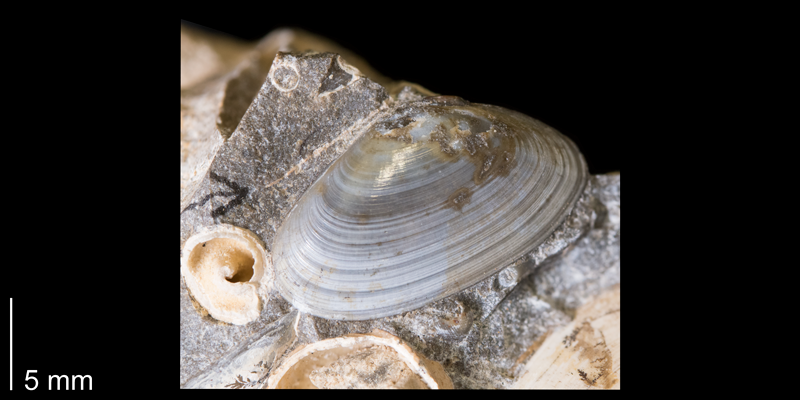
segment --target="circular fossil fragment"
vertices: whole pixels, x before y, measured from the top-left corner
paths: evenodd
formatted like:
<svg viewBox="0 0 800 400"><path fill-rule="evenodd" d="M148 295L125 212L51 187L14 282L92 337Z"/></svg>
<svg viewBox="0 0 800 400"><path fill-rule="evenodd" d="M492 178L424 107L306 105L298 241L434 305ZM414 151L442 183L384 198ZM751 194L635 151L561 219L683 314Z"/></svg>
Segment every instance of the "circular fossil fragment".
<svg viewBox="0 0 800 400"><path fill-rule="evenodd" d="M415 353L409 346L396 337L386 332L377 329L368 334L355 334L324 340L300 347L287 356L269 378L267 387L280 389L297 388L311 389L318 388L363 388L382 389L391 388L414 389L453 389L452 383L440 364Z"/></svg>
<svg viewBox="0 0 800 400"><path fill-rule="evenodd" d="M260 302L257 290L260 284L269 285L271 271L265 266L268 261L263 244L251 231L225 224L214 226L188 239L182 252L182 261L181 272L192 295L209 313L213 317L221 321L241 325L252 321L258 317L260 312Z"/></svg>
<svg viewBox="0 0 800 400"><path fill-rule="evenodd" d="M503 269L537 247L565 220L583 191L588 174L584 159L572 141L543 123L519 113L499 107L469 103L454 96L442 96L408 104L389 117L377 122L308 189L278 230L272 252L279 292L299 310L328 319L364 320L402 313L462 290Z"/></svg>

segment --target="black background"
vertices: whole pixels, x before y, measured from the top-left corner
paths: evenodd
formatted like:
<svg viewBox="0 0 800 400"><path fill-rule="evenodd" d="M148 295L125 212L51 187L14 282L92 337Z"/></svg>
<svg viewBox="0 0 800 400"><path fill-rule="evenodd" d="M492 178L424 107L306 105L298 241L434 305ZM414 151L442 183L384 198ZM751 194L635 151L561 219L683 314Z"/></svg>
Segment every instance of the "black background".
<svg viewBox="0 0 800 400"><path fill-rule="evenodd" d="M516 110L545 122L572 139L585 156L591 173L606 173L621 170L621 146L625 131L638 129L629 121L635 120L629 105L639 101L630 91L638 82L646 86L639 75L642 62L637 60L638 46L632 45L636 32L611 19L588 15L582 18L526 11L518 16L512 10L498 14L496 9L485 7L486 13L478 11L428 19L414 14L387 15L381 18L299 18L290 16L280 21L255 15L232 18L200 16L185 19L181 22L214 30L245 40L258 40L275 28L297 27L330 39L361 56L378 71L393 79L418 83L436 93L459 96L473 102L497 105Z"/></svg>

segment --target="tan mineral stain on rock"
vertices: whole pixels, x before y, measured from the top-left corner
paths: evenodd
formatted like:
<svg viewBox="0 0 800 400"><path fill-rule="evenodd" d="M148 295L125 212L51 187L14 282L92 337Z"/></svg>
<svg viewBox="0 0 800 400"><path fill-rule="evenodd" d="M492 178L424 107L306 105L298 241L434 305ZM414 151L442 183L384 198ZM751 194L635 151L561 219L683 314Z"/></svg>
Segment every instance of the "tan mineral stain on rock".
<svg viewBox="0 0 800 400"><path fill-rule="evenodd" d="M620 388L620 317L619 284L579 309L573 322L549 337L526 364L519 379L511 388Z"/></svg>

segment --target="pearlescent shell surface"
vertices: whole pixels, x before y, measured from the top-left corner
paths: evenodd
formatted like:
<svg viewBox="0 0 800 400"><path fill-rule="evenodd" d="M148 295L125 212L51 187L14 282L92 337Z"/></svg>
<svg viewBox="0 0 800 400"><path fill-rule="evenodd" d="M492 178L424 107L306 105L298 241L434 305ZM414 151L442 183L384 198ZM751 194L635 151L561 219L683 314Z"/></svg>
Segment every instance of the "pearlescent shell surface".
<svg viewBox="0 0 800 400"><path fill-rule="evenodd" d="M279 292L299 310L328 319L359 320L377 318L408 311L462 290L494 274L537 247L563 222L584 189L588 174L583 156L569 139L539 121L505 108L454 101L429 101L410 104L375 125L349 149L308 189L278 230L272 252Z"/></svg>

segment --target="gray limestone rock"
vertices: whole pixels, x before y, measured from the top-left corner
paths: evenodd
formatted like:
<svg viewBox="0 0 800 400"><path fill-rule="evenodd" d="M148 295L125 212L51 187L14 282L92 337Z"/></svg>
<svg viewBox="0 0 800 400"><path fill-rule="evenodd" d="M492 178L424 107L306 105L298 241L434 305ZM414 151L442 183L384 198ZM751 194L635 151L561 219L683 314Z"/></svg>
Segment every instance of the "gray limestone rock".
<svg viewBox="0 0 800 400"><path fill-rule="evenodd" d="M331 162L344 152L354 139L357 128L366 124L381 110L388 95L383 87L359 75L346 72L343 68L350 68L337 54L295 54L280 53L275 57L270 75L245 113L236 130L216 153L206 175L192 196L191 201L181 212L181 243L202 227L213 224L226 223L248 229L262 238L269 248L276 228L300 196ZM284 92L291 92L291 96L283 96Z"/></svg>
<svg viewBox="0 0 800 400"><path fill-rule="evenodd" d="M597 215L593 227L562 256L549 259L541 265L541 269L533 278L533 284L538 295L560 308L572 312L602 290L620 282L620 174L615 174L595 175L592 181L594 201L593 207Z"/></svg>
<svg viewBox="0 0 800 400"><path fill-rule="evenodd" d="M281 358L300 346L333 337L381 329L400 338L420 354L441 364L456 388L505 388L515 381L518 369L530 356L536 345L547 333L570 322L578 305L619 281L619 174L593 176L575 208L548 240L513 265L456 294L401 314L365 321L340 321L328 320L299 312L273 289L261 291L262 310L259 319L246 325L232 325L213 319L191 296L181 277L181 387L261 388ZM181 247L196 232L215 224L228 224L251 230L264 242L269 253L277 228L309 186L353 143L365 127L402 105L435 94L408 82L391 82L371 71L381 85L363 74L338 54L317 52L269 53L271 48L263 43L230 70L182 90Z"/></svg>
<svg viewBox="0 0 800 400"><path fill-rule="evenodd" d="M329 54L305 55L278 54L275 62L284 67L279 69L296 75L266 81L231 137L221 145L216 153L209 155L212 160L206 174L181 212L181 247L191 234L213 224L227 223L251 230L266 243L270 243L276 227L305 189L316 179L326 166L345 150L349 139L348 132L377 112L387 95L383 87L363 78L352 79L348 86L338 85L326 91L319 91L320 83L330 75L329 71L339 68L339 55ZM276 293L267 294L268 300L259 321L245 326L231 326L199 315L181 278L181 384L203 370L265 325L274 321L288 312L287 305ZM294 79L291 97L279 96L287 79ZM207 341L215 344L206 351L195 351L196 346Z"/></svg>
<svg viewBox="0 0 800 400"><path fill-rule="evenodd" d="M187 207L199 186L222 143L230 137L262 86L278 51L304 51L309 50L333 52L341 55L372 81L400 89L406 86L397 86L372 68L356 55L328 40L301 30L291 29L276 30L254 44L242 43L232 38L216 36L182 25L181 30L181 211Z"/></svg>

